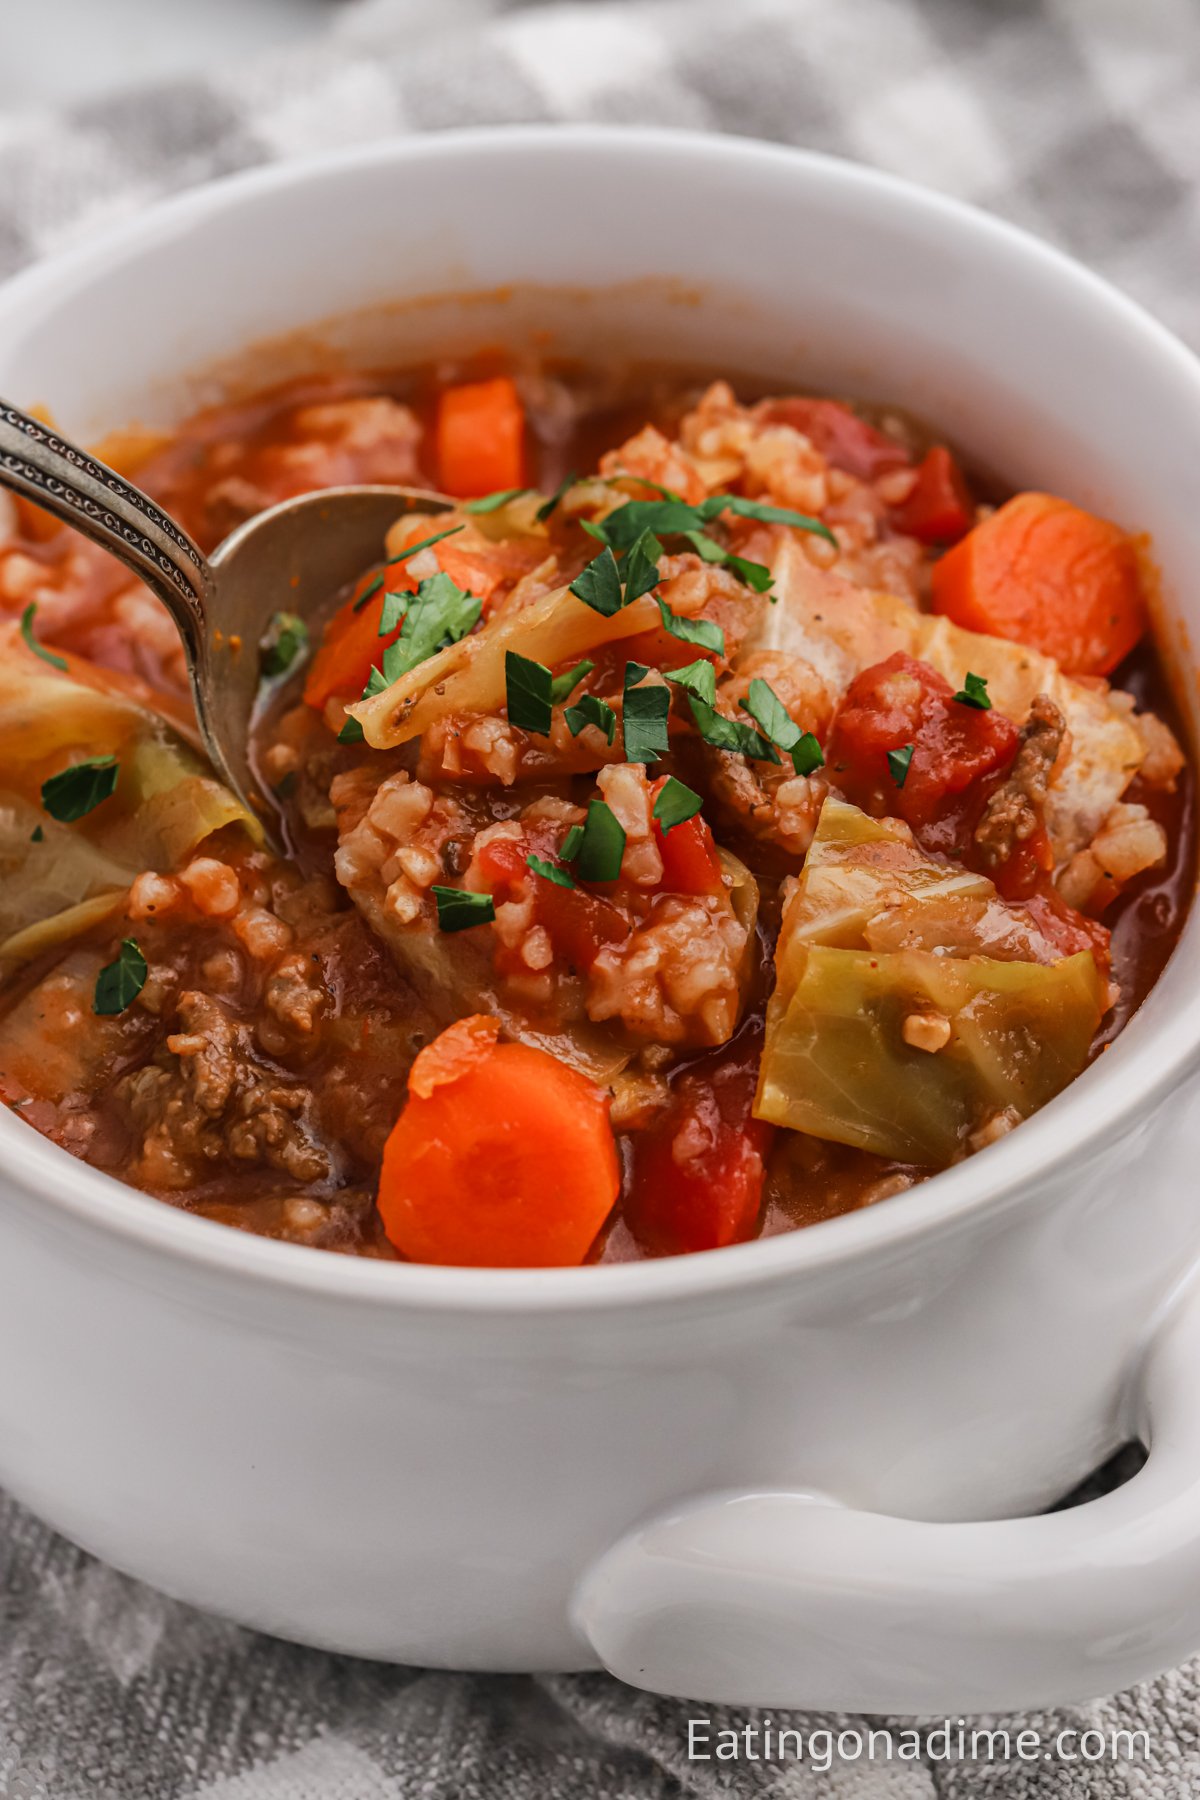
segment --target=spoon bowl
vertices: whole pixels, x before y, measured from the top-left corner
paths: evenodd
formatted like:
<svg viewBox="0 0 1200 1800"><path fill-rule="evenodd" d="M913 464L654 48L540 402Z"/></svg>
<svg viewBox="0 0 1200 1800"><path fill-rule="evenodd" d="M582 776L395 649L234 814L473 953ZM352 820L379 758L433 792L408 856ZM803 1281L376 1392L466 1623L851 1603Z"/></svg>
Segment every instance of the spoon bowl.
<svg viewBox="0 0 1200 1800"><path fill-rule="evenodd" d="M259 818L270 841L279 848L274 801L258 779L250 755L250 725L261 680L260 649L277 612L293 613L307 620L318 618L338 591L380 559L387 530L408 513L436 514L453 507L453 499L430 490L368 485L326 489L288 499L244 522L208 558L170 516L135 485L40 421L0 399L0 484L47 510L117 557L162 600L181 634L202 742L217 774Z"/></svg>

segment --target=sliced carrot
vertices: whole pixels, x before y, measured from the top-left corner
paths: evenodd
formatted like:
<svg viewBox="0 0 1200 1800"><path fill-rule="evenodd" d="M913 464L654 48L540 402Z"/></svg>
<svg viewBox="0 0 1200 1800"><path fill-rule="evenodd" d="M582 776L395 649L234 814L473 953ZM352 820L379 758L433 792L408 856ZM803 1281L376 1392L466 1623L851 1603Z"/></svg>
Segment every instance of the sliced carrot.
<svg viewBox="0 0 1200 1800"><path fill-rule="evenodd" d="M1137 545L1121 528L1058 497L1031 491L1017 496L979 524L941 558L932 571L933 608L964 628L1021 642L1054 658L1068 674L1106 676L1132 650L1146 629L1146 605Z"/></svg>
<svg viewBox="0 0 1200 1800"><path fill-rule="evenodd" d="M524 1044L498 1042L498 1021L479 1014L452 1025L418 1056L410 1076L408 1100L385 1146L377 1203L388 1239L410 1260L450 1265L496 1267L562 1266L582 1263L616 1201L620 1186L620 1166L608 1118L609 1098L588 1079L544 1051Z"/></svg>
<svg viewBox="0 0 1200 1800"><path fill-rule="evenodd" d="M471 498L523 485L525 416L514 382L506 376L490 380L449 387L439 395L436 425L437 458L442 489L458 497Z"/></svg>

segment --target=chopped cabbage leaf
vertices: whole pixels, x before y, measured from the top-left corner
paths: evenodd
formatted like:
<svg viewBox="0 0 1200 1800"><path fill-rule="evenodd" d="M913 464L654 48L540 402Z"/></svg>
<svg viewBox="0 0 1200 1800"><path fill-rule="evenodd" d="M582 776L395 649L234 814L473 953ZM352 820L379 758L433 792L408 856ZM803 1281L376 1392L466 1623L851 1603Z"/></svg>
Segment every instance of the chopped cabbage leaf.
<svg viewBox="0 0 1200 1800"><path fill-rule="evenodd" d="M1036 946L1036 933L1014 926L1006 940L993 919L1008 912L985 877L923 855L902 821L872 818L833 797L825 802L808 858L785 903L755 1114L774 1123L909 1163L944 1165L964 1153L971 1133L998 1115L1022 1120L1059 1092L1082 1068L1107 1001L1105 983L1089 951L1067 958L1021 955L1020 946ZM905 920L905 946L881 951L877 942L880 919ZM975 954L983 923L1004 955Z"/></svg>
<svg viewBox="0 0 1200 1800"><path fill-rule="evenodd" d="M910 1163L943 1166L964 1154L970 1133L996 1114L1024 1119L1056 1095L1081 1070L1104 1009L1104 987L1091 952L1081 952L1050 966L906 951L880 955L812 944L805 953L800 977L767 1039L755 1115L780 1125ZM905 1021L913 1016L947 1020L949 1039L933 1053L905 1041Z"/></svg>

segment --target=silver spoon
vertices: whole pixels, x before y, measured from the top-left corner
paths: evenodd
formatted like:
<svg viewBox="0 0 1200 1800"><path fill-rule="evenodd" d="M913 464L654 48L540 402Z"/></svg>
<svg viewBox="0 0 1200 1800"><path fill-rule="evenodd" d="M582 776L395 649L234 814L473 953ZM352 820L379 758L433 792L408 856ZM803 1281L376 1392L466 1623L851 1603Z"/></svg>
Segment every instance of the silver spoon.
<svg viewBox="0 0 1200 1800"><path fill-rule="evenodd" d="M162 600L181 635L203 744L217 773L253 811L276 842L274 802L259 783L249 756L249 727L260 680L260 646L274 614L283 611L314 618L340 589L380 559L386 531L404 513L440 513L455 504L449 497L427 490L377 486L330 488L286 500L240 525L208 559L176 522L135 485L48 426L0 399L0 484L38 504L116 556Z"/></svg>

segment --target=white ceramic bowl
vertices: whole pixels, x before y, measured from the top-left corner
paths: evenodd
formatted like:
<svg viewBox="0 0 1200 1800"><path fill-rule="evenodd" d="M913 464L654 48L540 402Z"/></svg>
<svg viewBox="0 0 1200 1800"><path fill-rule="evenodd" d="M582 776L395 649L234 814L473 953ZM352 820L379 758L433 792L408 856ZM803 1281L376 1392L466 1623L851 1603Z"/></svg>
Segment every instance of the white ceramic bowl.
<svg viewBox="0 0 1200 1800"><path fill-rule="evenodd" d="M1159 986L1116 1045L1051 1106L1009 1138L907 1196L791 1235L681 1260L563 1271L479 1272L356 1261L265 1241L182 1215L75 1162L9 1116L0 1117L0 1481L79 1543L177 1596L304 1642L417 1663L500 1669L608 1667L639 1685L708 1699L930 1712L999 1708L1106 1692L1169 1663L1200 1644L1200 1308L1172 1295L1200 1252L1198 1103L1188 1077L1200 1054L1199 930L1193 918ZM193 194L18 278L0 293L0 394L49 407L75 436L178 414L199 395L182 376L267 337L372 307L324 336L398 359L553 324L565 348L606 342L888 399L922 413L1012 482L1056 490L1154 534L1187 706L1194 699L1183 628L1200 629L1200 367L1166 332L1076 265L981 214L850 165L726 139L594 130L484 132L392 143L249 175ZM1147 1468L1118 1492L1070 1513L1031 1518L1135 1430L1150 1444ZM579 289L533 302L502 292L515 281ZM477 298L388 311L384 303L449 292Z"/></svg>

